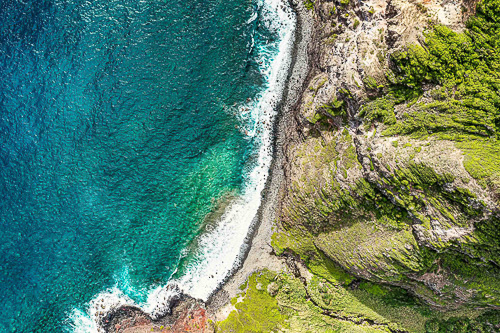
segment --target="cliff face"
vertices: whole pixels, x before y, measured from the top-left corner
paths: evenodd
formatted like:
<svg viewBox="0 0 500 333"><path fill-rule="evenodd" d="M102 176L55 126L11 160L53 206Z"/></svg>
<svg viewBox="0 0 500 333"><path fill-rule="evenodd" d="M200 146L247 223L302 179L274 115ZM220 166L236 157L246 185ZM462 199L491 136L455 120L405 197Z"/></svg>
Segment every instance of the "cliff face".
<svg viewBox="0 0 500 333"><path fill-rule="evenodd" d="M319 0L308 4L315 18L315 35L313 49L313 67L296 116L301 139L288 147L288 179L278 233L274 235L273 244L279 253L290 252L300 256L312 271L330 261L355 277L402 287L434 306L446 309L459 308L462 304L496 308L500 303L500 240L499 225L500 145L497 141L500 127L499 68L500 2L489 0L480 3L475 16L476 4L467 2L403 1L330 2Z"/></svg>
<svg viewBox="0 0 500 333"><path fill-rule="evenodd" d="M500 145L498 141L500 126L500 43L500 1L484 0L480 3L463 1L405 1L399 0L341 1L305 0L304 5L314 20L314 33L309 52L310 70L302 96L294 112L297 133L290 134L285 150L285 183L272 245L276 254L286 259L288 270L277 274L265 271L253 275L232 303L235 309L227 319L214 325L218 331L254 331L329 332L496 332L500 330L500 316L497 310L500 303L500 186Z"/></svg>

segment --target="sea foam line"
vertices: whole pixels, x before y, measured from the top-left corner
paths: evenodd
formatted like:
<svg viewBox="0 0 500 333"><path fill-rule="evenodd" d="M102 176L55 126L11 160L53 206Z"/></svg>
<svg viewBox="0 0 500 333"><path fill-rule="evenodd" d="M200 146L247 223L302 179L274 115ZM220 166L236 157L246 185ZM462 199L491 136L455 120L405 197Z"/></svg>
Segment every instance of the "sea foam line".
<svg viewBox="0 0 500 333"><path fill-rule="evenodd" d="M266 25L267 30L276 32L279 36L279 43L276 54L271 54L272 48L265 45L257 45L258 61L264 63L261 68L262 74L266 77L267 87L255 100L254 104L246 107L251 110L247 115L241 117L248 127L247 133L254 141L254 145L258 148L245 176L242 195L231 203L213 230L201 235L199 242L200 246L196 255L187 265L186 274L174 281L183 292L195 298L206 300L230 274L235 266L242 262L244 251L245 241L260 206L263 192L268 177L272 159L272 144L273 138L272 125L277 113L277 108L284 91L288 70L291 64L291 53L294 41L295 25L295 15L289 6L281 0L266 0L261 2L261 23Z"/></svg>
<svg viewBox="0 0 500 333"><path fill-rule="evenodd" d="M241 195L230 204L213 229L201 235L198 241L198 246L183 270L183 275L168 282L166 286L160 286L150 291L146 303L137 304L116 287L101 293L89 303L86 310L75 309L68 320L71 331L77 333L88 333L103 332L103 320L108 313L124 305L139 307L154 318L167 314L170 310L170 303L182 293L206 301L211 295L229 276L233 270L242 262L250 229L257 216L272 160L272 144L273 140L272 125L278 111L278 105L283 95L288 71L291 65L291 54L295 37L296 17L286 0L258 0L258 6L261 11L260 19L267 29L276 33L279 37L278 45L256 45L261 72L266 79L267 88L242 109L250 111L239 115L245 132L253 142L257 149L246 167L247 171L244 175L244 187Z"/></svg>

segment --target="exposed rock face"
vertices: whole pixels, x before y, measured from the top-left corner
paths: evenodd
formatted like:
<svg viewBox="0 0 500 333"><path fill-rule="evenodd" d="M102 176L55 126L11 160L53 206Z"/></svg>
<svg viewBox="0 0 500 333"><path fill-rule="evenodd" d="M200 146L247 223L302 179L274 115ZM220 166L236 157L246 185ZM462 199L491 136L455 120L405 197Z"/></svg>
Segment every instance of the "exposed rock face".
<svg viewBox="0 0 500 333"><path fill-rule="evenodd" d="M445 57L434 56L427 64L427 57L443 44L443 50L449 49L454 37L467 46L475 41L465 24L475 8L475 3L458 1L420 1L382 0L337 2L318 0L314 3L315 33L311 55L313 66L296 115L301 139L288 147L288 185L284 192L284 203L279 223L281 232L274 237L278 252L293 251L307 262L313 263L328 258L348 272L364 279L404 287L433 306L450 309L466 304L495 307L499 304L500 254L498 177L500 166L495 157L500 146L497 142L498 115L493 111L476 114L467 107L482 109L475 93L461 91L468 86L467 77L477 75L474 70L458 74ZM494 22L491 12L484 10L484 22L476 25L476 29L496 33L486 22ZM481 175L474 168L484 158L490 162ZM460 59L460 66L470 67L467 61ZM433 66L440 67L441 74L434 74ZM481 51L476 48L468 56ZM463 83L455 79L464 76ZM424 69L417 73L412 68Z"/></svg>
<svg viewBox="0 0 500 333"><path fill-rule="evenodd" d="M111 333L135 333L158 332L185 332L202 333L213 332L213 328L209 325L205 305L188 297L183 296L179 301L174 303L170 314L163 317L157 320L154 320L138 308L130 307L122 307L111 313L103 320L106 324L105 331Z"/></svg>

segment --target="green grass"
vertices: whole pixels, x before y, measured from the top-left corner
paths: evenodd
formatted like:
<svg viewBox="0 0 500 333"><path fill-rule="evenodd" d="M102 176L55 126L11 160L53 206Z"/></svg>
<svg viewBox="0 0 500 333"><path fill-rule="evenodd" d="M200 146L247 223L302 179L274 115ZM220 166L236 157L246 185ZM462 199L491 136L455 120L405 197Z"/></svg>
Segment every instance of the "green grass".
<svg viewBox="0 0 500 333"><path fill-rule="evenodd" d="M313 10L314 8L314 1L310 0L305 0L304 3L305 8L308 10Z"/></svg>
<svg viewBox="0 0 500 333"><path fill-rule="evenodd" d="M500 316L496 313L479 310L453 311L442 313L434 311L404 290L398 287L384 286L361 280L355 288L351 286L351 281L328 280L315 275L306 283L290 274L272 272L264 269L249 276L246 290L231 302L236 308L225 320L215 323L216 332L343 332L412 332L416 333L433 332L471 332L463 329L481 328L486 330L477 332L494 332L487 329L499 323Z"/></svg>
<svg viewBox="0 0 500 333"><path fill-rule="evenodd" d="M270 332L286 326L285 320L287 316L282 314L278 306L277 300L268 292L268 288L276 275L268 271L264 271L253 274L248 280L248 286L244 293L242 302L237 302L237 297L230 302L235 306L236 310L232 311L226 320L217 323L216 328L216 332Z"/></svg>
<svg viewBox="0 0 500 333"><path fill-rule="evenodd" d="M394 113L395 99L390 95L382 98L380 98L366 104L361 108L360 115L369 121L372 122L376 120L388 125L392 125L396 123L396 118Z"/></svg>

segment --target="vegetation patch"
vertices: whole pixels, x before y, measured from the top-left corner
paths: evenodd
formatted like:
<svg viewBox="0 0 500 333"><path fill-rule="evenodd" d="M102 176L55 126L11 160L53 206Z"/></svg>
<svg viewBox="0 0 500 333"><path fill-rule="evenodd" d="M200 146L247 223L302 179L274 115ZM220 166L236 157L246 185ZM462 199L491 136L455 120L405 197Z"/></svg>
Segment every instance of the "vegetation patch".
<svg viewBox="0 0 500 333"><path fill-rule="evenodd" d="M361 108L360 115L369 121L372 122L376 120L381 122L387 125L392 125L396 124L396 119L394 111L395 101L394 97L392 95L388 95L388 96L381 98L375 100L366 104Z"/></svg>
<svg viewBox="0 0 500 333"><path fill-rule="evenodd" d="M279 328L286 327L286 321L287 316L281 313L271 287L276 274L266 271L253 274L248 280L248 285L242 296L244 300L237 302L238 297L234 298L231 302L235 306L236 310L232 311L226 320L217 323L216 328L216 332L266 332L277 331Z"/></svg>
<svg viewBox="0 0 500 333"><path fill-rule="evenodd" d="M498 142L500 123L500 30L500 0L484 0L477 5L477 15L469 20L465 31L459 34L444 26L436 25L425 34L425 43L421 45L412 45L405 50L391 54L394 70L388 73L387 78L391 83L386 96L368 104L361 110L360 115L370 122L377 120L389 126L382 134L389 136L405 134L417 138L431 136L456 142L457 146L467 155L465 166L468 172L484 186L488 186L500 196L500 161L497 157L500 150ZM386 100L392 101L396 104L409 103L406 111L399 122L392 115L393 105ZM427 94L431 99L420 99L431 84L435 87Z"/></svg>
<svg viewBox="0 0 500 333"><path fill-rule="evenodd" d="M314 1L310 0L305 0L304 3L305 8L308 10L313 10L314 8Z"/></svg>

